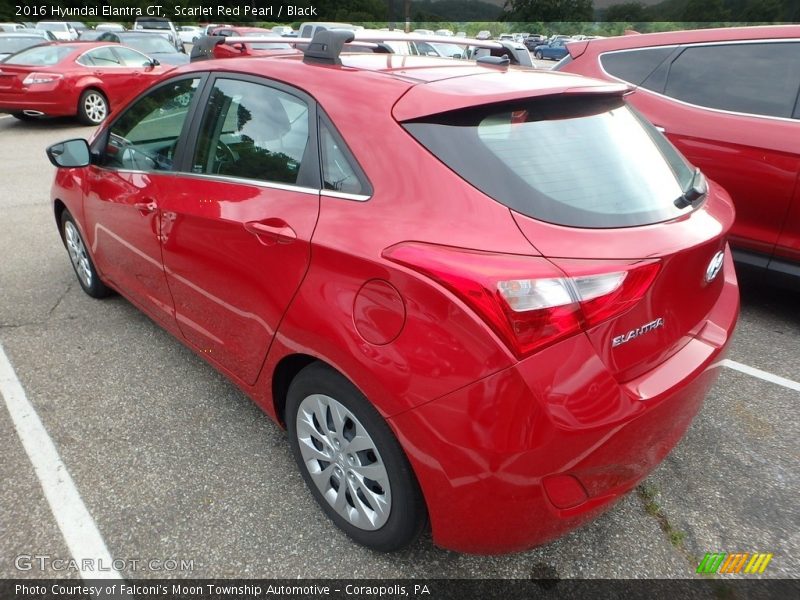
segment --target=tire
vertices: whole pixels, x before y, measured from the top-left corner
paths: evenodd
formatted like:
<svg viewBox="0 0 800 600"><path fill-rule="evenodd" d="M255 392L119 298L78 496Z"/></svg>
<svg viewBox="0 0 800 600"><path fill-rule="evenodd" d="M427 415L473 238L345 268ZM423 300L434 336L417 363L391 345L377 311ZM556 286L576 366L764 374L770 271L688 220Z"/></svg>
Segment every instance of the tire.
<svg viewBox="0 0 800 600"><path fill-rule="evenodd" d="M543 58L542 52L540 51L536 51L534 55L535 58L539 60L542 60Z"/></svg>
<svg viewBox="0 0 800 600"><path fill-rule="evenodd" d="M95 89L87 89L81 95L78 104L77 116L79 121L84 125L95 126L103 122L107 116L109 111L109 106L106 97L99 91Z"/></svg>
<svg viewBox="0 0 800 600"><path fill-rule="evenodd" d="M363 395L341 374L321 363L313 363L302 370L291 383L288 392L285 417L292 451L305 482L322 509L334 523L356 542L377 551L390 552L406 547L417 539L427 523L427 512L420 488L405 454L385 421Z"/></svg>
<svg viewBox="0 0 800 600"><path fill-rule="evenodd" d="M103 298L111 294L112 290L103 283L98 275L81 235L71 215L65 210L61 216L61 235L77 278L84 292L94 298Z"/></svg>

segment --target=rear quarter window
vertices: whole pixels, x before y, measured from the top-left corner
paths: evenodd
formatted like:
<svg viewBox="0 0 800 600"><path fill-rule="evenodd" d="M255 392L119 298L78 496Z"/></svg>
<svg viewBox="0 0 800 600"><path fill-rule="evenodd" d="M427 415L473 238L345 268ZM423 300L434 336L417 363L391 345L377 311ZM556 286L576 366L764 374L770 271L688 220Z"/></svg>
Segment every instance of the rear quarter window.
<svg viewBox="0 0 800 600"><path fill-rule="evenodd" d="M604 70L611 75L636 86L640 85L675 51L675 47L657 47L606 53L600 56L600 62Z"/></svg>
<svg viewBox="0 0 800 600"><path fill-rule="evenodd" d="M664 94L692 104L722 110L760 115L789 118L793 114L800 84L800 42L761 42L688 47L672 62Z"/></svg>

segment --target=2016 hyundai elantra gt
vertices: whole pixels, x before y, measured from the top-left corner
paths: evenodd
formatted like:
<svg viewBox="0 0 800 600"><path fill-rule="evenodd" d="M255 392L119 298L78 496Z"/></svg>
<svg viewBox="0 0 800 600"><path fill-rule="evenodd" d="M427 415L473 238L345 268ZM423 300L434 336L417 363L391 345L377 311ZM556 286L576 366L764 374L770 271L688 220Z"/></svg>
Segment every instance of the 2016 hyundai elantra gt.
<svg viewBox="0 0 800 600"><path fill-rule="evenodd" d="M360 543L386 552L410 544L429 522L436 545L467 552L493 553L520 550L554 539L605 510L649 473L681 438L701 405L733 332L739 307L737 283L725 237L735 216L728 194L688 164L667 140L625 102L626 87L572 75L508 67L495 62L335 52L338 32L325 32L331 38L296 55L209 61L179 68L111 115L90 141L70 140L47 150L58 170L52 192L55 217L80 284L94 298L116 290L227 376L287 430L294 456L313 496L335 524Z"/></svg>

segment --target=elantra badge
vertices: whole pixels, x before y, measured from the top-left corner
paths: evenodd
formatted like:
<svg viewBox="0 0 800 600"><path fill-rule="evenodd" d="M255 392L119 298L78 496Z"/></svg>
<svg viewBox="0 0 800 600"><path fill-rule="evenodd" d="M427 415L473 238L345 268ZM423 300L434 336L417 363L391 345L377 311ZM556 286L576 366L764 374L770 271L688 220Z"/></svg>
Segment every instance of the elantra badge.
<svg viewBox="0 0 800 600"><path fill-rule="evenodd" d="M706 271L705 278L706 283L710 283L716 278L720 271L721 271L724 259L724 255L723 251L718 251L714 256L710 262L708 266Z"/></svg>
<svg viewBox="0 0 800 600"><path fill-rule="evenodd" d="M664 326L664 318L660 317L637 328L630 331L626 334L614 337L612 341L612 347L617 347L630 341L642 335Z"/></svg>

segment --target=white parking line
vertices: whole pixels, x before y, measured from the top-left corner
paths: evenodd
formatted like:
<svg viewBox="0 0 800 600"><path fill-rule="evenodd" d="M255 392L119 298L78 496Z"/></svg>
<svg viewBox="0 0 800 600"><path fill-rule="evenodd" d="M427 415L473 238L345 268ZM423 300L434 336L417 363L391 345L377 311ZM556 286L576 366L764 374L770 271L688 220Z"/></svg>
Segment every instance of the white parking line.
<svg viewBox="0 0 800 600"><path fill-rule="evenodd" d="M10 118L14 115L0 115L0 119L3 119Z"/></svg>
<svg viewBox="0 0 800 600"><path fill-rule="evenodd" d="M795 391L800 391L800 383L741 363L728 359L724 359L717 364L729 368L760 379Z"/></svg>
<svg viewBox="0 0 800 600"><path fill-rule="evenodd" d="M0 391L19 437L39 480L48 503L72 556L80 567L83 579L123 579L118 571L111 568L112 560L95 522L88 511L53 443L34 408L30 403L3 349L0 344ZM93 559L87 564L103 565L104 570L85 569L83 559Z"/></svg>

